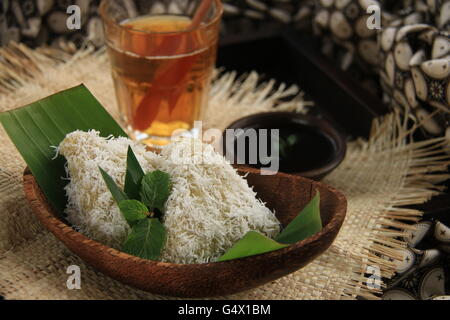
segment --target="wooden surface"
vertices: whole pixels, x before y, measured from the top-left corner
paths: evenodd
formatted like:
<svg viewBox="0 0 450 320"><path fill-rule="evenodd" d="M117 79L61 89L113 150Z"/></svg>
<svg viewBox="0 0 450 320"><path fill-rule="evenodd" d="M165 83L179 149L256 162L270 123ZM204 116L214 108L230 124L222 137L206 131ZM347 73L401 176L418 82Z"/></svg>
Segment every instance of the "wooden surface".
<svg viewBox="0 0 450 320"><path fill-rule="evenodd" d="M224 262L186 265L166 263L141 259L108 247L90 239L73 229L54 213L32 175L27 169L24 174L24 186L25 194L34 212L43 225L68 247L73 252L94 268L119 281L137 288L157 294L180 297L200 298L231 294L256 287L302 268L326 250L334 240L345 218L347 203L343 194L327 185L297 176L281 174L270 176L262 176L257 169L240 169L241 174L249 173L247 179L262 200L266 202L269 208L274 209L279 220L286 226L311 199L318 189L321 194L321 215L324 227L319 233L305 240L280 250L256 256Z"/></svg>

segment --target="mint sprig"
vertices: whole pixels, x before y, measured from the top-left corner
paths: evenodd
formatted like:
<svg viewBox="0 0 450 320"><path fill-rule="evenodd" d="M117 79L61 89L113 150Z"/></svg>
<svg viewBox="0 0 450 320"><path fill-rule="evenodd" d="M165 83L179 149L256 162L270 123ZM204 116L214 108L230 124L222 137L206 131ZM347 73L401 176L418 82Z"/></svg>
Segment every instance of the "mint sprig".
<svg viewBox="0 0 450 320"><path fill-rule="evenodd" d="M164 206L170 194L170 176L166 173L162 171L156 170L145 175L142 180L141 192L140 193L142 202L148 207L152 210L157 209L163 213L164 211Z"/></svg>
<svg viewBox="0 0 450 320"><path fill-rule="evenodd" d="M150 216L149 210L142 202L135 200L124 200L119 203L119 207L121 212L129 225L133 226L141 220L145 219Z"/></svg>
<svg viewBox="0 0 450 320"><path fill-rule="evenodd" d="M131 230L126 241L124 243L121 249L125 252L138 257L151 260L158 260L165 244L166 236L166 232L164 227L160 221L156 218L146 219L141 220L134 225Z"/></svg>
<svg viewBox="0 0 450 320"><path fill-rule="evenodd" d="M118 205L121 201L125 200L128 200L128 196L123 192L110 175L104 171L100 166L99 169L104 180L107 186L111 193L113 198L116 202Z"/></svg>
<svg viewBox="0 0 450 320"><path fill-rule="evenodd" d="M157 210L163 215L165 204L170 194L170 178L169 174L158 170L145 174L130 146L127 155L127 167L125 180L124 193L110 176L101 168L99 168L106 184L125 219L131 228L131 230L122 246L122 251L145 259L154 260L158 260L164 247L166 239L166 231L164 226L158 218L154 217L154 211Z"/></svg>
<svg viewBox="0 0 450 320"><path fill-rule="evenodd" d="M140 196L141 182L145 174L136 157L130 146L129 145L127 153L127 165L126 174L125 178L124 191L130 199L140 200Z"/></svg>

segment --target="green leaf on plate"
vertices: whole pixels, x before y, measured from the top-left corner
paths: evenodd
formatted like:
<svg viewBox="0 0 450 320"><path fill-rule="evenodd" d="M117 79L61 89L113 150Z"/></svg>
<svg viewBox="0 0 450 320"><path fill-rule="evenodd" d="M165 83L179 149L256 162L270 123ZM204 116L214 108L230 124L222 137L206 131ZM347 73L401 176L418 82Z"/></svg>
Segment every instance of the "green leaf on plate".
<svg viewBox="0 0 450 320"><path fill-rule="evenodd" d="M122 249L125 252L138 257L151 260L155 260L159 259L162 250L165 244L166 236L165 228L157 218L152 218L150 219L144 219L136 223L132 228L125 243L123 244Z"/></svg>
<svg viewBox="0 0 450 320"><path fill-rule="evenodd" d="M145 174L136 157L132 149L129 145L127 155L127 164L126 175L125 179L124 190L130 199L134 199L136 200L140 199L140 195L141 183L142 179Z"/></svg>
<svg viewBox="0 0 450 320"><path fill-rule="evenodd" d="M257 255L273 251L287 247L288 245L279 243L255 231L250 231L243 237L230 249L223 255L217 260L220 262L225 261L251 256Z"/></svg>
<svg viewBox="0 0 450 320"><path fill-rule="evenodd" d="M316 195L310 202L286 228L277 236L275 240L281 243L292 244L303 240L313 235L318 232L322 229L322 223L320 215L320 195L318 191Z"/></svg>
<svg viewBox="0 0 450 320"><path fill-rule="evenodd" d="M301 241L313 235L322 229L322 224L320 216L320 195L318 191L316 195L311 201L283 231L273 240L255 231L250 231L242 238L230 249L217 260L219 261L225 261L261 254L284 248L299 241Z"/></svg>
<svg viewBox="0 0 450 320"><path fill-rule="evenodd" d="M121 200L118 205L120 209L121 212L130 226L134 225L138 222L143 219L147 219L149 211L147 207L141 202L136 200Z"/></svg>
<svg viewBox="0 0 450 320"><path fill-rule="evenodd" d="M298 141L298 136L296 134L292 134L287 137L287 142L290 147L294 146Z"/></svg>
<svg viewBox="0 0 450 320"><path fill-rule="evenodd" d="M146 174L142 179L141 188L141 200L150 210L157 209L162 212L164 212L164 206L170 194L170 178L169 174L159 170L155 170Z"/></svg>
<svg viewBox="0 0 450 320"><path fill-rule="evenodd" d="M127 196L120 188L115 182L109 174L104 171L100 166L99 169L106 184L111 193L113 198L116 202L118 205L121 201L128 200Z"/></svg>
<svg viewBox="0 0 450 320"><path fill-rule="evenodd" d="M67 134L76 130L88 131L94 129L100 132L101 136L106 137L112 135L116 137L121 136L128 136L117 123L100 104L84 85L80 85L53 95L20 108L6 112L0 113L0 122L32 172L44 194L55 210L62 214L67 202L64 187L68 181L61 178L66 176L64 165L67 161L61 156L54 160L55 152L54 147L58 146Z"/></svg>

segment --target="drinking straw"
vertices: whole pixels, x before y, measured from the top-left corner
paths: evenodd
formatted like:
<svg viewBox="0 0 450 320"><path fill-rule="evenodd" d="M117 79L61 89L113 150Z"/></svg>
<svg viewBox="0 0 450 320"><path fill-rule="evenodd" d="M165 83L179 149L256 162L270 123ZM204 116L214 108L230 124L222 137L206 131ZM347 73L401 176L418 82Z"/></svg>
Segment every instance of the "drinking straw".
<svg viewBox="0 0 450 320"><path fill-rule="evenodd" d="M170 112L175 108L179 99L182 94L189 79L185 79L189 73L198 56L194 55L174 60L164 71L155 76L152 85L142 99L137 108L133 118L133 123L135 128L142 131L147 129L155 119L158 113L162 101L166 98L168 103ZM178 48L174 52L174 54L181 54L189 49L195 48L195 37L189 33L172 37L166 36L156 51L163 53L168 53L176 40L178 44ZM192 31L198 28L201 23L205 18L212 4L213 0L202 0L195 13L191 23L186 31ZM177 90L173 91L164 90L164 88L178 85Z"/></svg>

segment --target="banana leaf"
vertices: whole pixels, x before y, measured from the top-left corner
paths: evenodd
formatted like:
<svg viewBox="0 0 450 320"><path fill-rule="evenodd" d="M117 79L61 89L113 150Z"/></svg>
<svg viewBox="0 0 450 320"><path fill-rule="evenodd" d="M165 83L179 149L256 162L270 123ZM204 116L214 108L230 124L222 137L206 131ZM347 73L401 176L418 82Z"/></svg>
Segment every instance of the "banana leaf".
<svg viewBox="0 0 450 320"><path fill-rule="evenodd" d="M322 228L322 223L320 213L320 193L317 191L316 195L310 202L297 216L275 239L277 242L285 244L293 244L309 237L320 231Z"/></svg>
<svg viewBox="0 0 450 320"><path fill-rule="evenodd" d="M281 233L273 240L255 231L250 231L247 233L231 248L220 257L218 259L219 262L241 258L265 253L281 249L312 236L313 235L322 230L322 223L320 213L320 194L318 190L315 196L299 213L295 219L291 221Z"/></svg>
<svg viewBox="0 0 450 320"><path fill-rule="evenodd" d="M78 130L86 131L92 129L99 131L101 136L127 136L120 126L102 106L83 84L58 93L20 108L6 112L0 113L0 120L6 132L24 159L52 207L62 215L67 203L64 187L67 182L61 178L66 176L65 167L65 160L61 155L55 159L55 149L68 133Z"/></svg>
<svg viewBox="0 0 450 320"><path fill-rule="evenodd" d="M223 255L219 257L218 262L221 262L251 256L257 255L281 249L286 247L290 245L279 243L255 231L249 231L231 248Z"/></svg>

